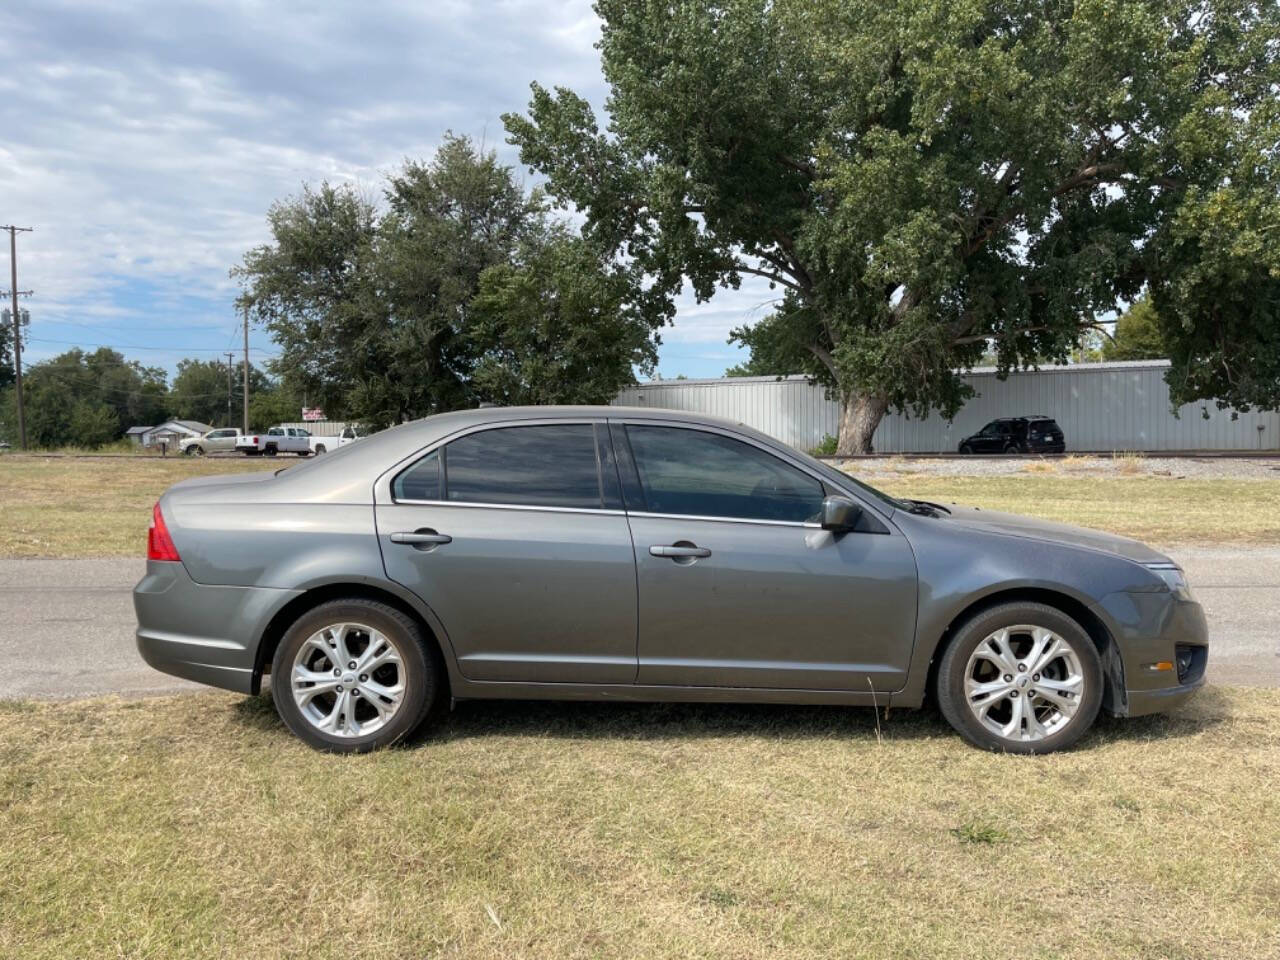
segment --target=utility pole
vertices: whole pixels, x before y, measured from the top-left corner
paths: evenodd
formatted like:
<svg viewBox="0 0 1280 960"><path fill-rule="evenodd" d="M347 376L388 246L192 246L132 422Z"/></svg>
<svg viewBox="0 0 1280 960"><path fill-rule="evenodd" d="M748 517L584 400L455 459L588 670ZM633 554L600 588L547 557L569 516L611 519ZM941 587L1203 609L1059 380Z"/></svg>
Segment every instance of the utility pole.
<svg viewBox="0 0 1280 960"><path fill-rule="evenodd" d="M228 361L227 368L228 385L227 408L227 426L230 426L232 422L232 404L233 400L232 377L234 353L229 351L225 353Z"/></svg>
<svg viewBox="0 0 1280 960"><path fill-rule="evenodd" d="M244 358L243 381L243 431L246 435L249 431L249 362L248 313L246 308L243 315Z"/></svg>
<svg viewBox="0 0 1280 960"><path fill-rule="evenodd" d="M0 227L10 233L11 263L11 284L12 316L14 336L15 389L20 445L23 450L27 448L22 377L20 325L21 321L18 306L19 292L17 284L16 237L17 232L32 232L32 228L22 228L11 225Z"/></svg>

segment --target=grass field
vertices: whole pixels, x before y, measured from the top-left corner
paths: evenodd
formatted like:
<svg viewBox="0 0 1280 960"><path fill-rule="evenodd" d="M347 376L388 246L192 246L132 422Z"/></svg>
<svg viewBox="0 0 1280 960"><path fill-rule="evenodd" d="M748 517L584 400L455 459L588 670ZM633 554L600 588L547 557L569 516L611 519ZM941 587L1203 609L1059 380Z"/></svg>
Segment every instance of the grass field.
<svg viewBox="0 0 1280 960"><path fill-rule="evenodd" d="M923 473L890 474L873 482L892 494L942 501L953 501L1103 529L1157 543L1212 542L1280 543L1280 479L1224 478L1213 480L1142 475L1067 475L1033 472L1031 462L1026 473L1002 476L933 476ZM166 487L188 476L280 468L296 461L124 457L108 459L28 458L9 455L0 457L0 503L5 521L0 526L0 556L34 556L57 557L137 555L143 550L151 506Z"/></svg>
<svg viewBox="0 0 1280 960"><path fill-rule="evenodd" d="M146 552L146 531L155 501L167 486L193 476L280 468L286 461L239 458L218 459L208 458L123 456L86 459L5 455L0 458L0 510L4 514L0 529L0 556L78 557L138 556Z"/></svg>
<svg viewBox="0 0 1280 960"><path fill-rule="evenodd" d="M129 701L0 704L0 957L71 957L690 957L1147 958L1276 957L1280 952L1280 691L1210 689L1171 717L1104 723L1076 751L1041 759L1000 756L970 750L929 713L893 712L878 739L874 711L831 708L472 703L461 705L434 735L410 747L345 759L311 752L288 735L267 701L216 694Z"/></svg>

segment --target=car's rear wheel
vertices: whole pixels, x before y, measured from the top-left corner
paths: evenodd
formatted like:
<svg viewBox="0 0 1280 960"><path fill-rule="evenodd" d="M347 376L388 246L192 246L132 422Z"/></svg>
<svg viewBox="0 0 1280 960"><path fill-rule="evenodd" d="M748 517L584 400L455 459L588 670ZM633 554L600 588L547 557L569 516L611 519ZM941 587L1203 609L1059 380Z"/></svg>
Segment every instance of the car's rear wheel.
<svg viewBox="0 0 1280 960"><path fill-rule="evenodd" d="M277 446L273 445L267 445L264 450L264 455L273 457L277 455L278 451Z"/></svg>
<svg viewBox="0 0 1280 960"><path fill-rule="evenodd" d="M1069 747L1080 739L1094 723L1102 703L1103 681L1100 657L1088 633L1073 619L1054 607L1032 602L1011 602L982 611L958 630L939 663L937 686L938 704L949 723L968 741L983 748L1022 754L1044 754Z"/></svg>
<svg viewBox="0 0 1280 960"><path fill-rule="evenodd" d="M318 455L326 453L326 446L323 444L318 444L316 447L315 452Z"/></svg>
<svg viewBox="0 0 1280 960"><path fill-rule="evenodd" d="M276 709L290 730L313 747L333 752L356 753L387 746L414 732L438 699L441 683L438 665L428 652L427 641L418 624L397 609L375 601L355 598L324 603L300 617L282 638L272 662L271 687Z"/></svg>

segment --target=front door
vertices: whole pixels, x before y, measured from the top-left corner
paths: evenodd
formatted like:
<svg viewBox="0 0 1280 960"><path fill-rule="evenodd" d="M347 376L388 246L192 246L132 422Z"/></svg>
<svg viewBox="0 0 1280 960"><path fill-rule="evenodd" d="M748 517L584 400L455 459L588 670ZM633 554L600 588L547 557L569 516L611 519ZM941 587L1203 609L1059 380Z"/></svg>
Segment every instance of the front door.
<svg viewBox="0 0 1280 960"><path fill-rule="evenodd" d="M867 508L865 529L837 536L818 528L815 522L826 490L822 480L744 438L700 428L637 422L613 426L635 547L639 596L639 684L890 692L904 686L915 632L917 579L914 557L904 537Z"/></svg>
<svg viewBox="0 0 1280 960"><path fill-rule="evenodd" d="M488 425L435 449L396 476L375 509L378 535L388 576L420 595L442 623L463 677L477 681L633 683L636 672L636 590L634 553L612 463L602 480L600 448L607 450L607 433L598 438L594 424L557 422L526 425Z"/></svg>

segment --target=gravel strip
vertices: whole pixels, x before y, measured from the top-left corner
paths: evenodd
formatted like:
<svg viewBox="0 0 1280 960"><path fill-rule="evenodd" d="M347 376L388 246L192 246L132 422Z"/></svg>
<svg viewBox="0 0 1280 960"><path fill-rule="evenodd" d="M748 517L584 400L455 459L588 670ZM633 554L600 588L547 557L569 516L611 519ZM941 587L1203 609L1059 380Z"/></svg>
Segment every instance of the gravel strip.
<svg viewBox="0 0 1280 960"><path fill-rule="evenodd" d="M915 474L929 476L1002 476L1006 475L1155 476L1213 479L1226 478L1280 480L1280 461L1272 459L1222 458L1098 457L1084 455L1053 458L1043 458L1029 455L1024 457L983 458L973 457L939 459L927 458L914 459L908 456L881 458L858 458L831 462L858 477L895 476Z"/></svg>

